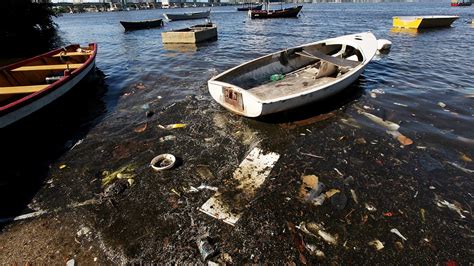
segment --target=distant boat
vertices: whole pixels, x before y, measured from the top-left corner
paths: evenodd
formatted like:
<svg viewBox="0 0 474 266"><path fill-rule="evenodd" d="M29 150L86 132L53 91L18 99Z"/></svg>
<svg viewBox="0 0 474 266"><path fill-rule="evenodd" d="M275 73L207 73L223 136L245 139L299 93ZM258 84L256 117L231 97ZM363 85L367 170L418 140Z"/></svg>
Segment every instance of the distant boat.
<svg viewBox="0 0 474 266"><path fill-rule="evenodd" d="M133 30L144 29L159 27L163 26L163 20L161 19L157 19L155 20L135 21L120 21L120 23L124 28L127 31Z"/></svg>
<svg viewBox="0 0 474 266"><path fill-rule="evenodd" d="M472 5L471 0L451 0L451 6L470 6Z"/></svg>
<svg viewBox="0 0 474 266"><path fill-rule="evenodd" d="M252 6L251 4L247 6L244 6L237 8L237 11L242 11L257 10L262 10L263 5L258 5Z"/></svg>
<svg viewBox="0 0 474 266"><path fill-rule="evenodd" d="M298 14L301 10L303 6L296 6L298 7L293 7L289 8L274 10L249 10L249 17L253 19L277 18L290 18L297 17Z"/></svg>
<svg viewBox="0 0 474 266"><path fill-rule="evenodd" d="M376 53L378 46L378 42L375 36L369 32L343 36L303 45L272 53L242 64L220 74L208 81L209 92L214 99L225 108L237 114L249 117L256 117L279 112L305 105L314 101L321 100L342 91L355 81L360 75Z"/></svg>
<svg viewBox="0 0 474 266"><path fill-rule="evenodd" d="M62 48L0 68L0 128L3 128L24 118L39 110L53 102L68 92L88 74L94 69L97 50L97 44L89 44L88 48L77 45L72 45Z"/></svg>
<svg viewBox="0 0 474 266"><path fill-rule="evenodd" d="M178 13L170 13L164 14L165 18L170 21L184 20L199 19L204 19L209 17L210 15L210 10L202 12Z"/></svg>
<svg viewBox="0 0 474 266"><path fill-rule="evenodd" d="M201 42L208 40L217 39L217 25L210 23L207 24L197 25L190 27L166 32L162 32L162 40L164 44L193 44Z"/></svg>
<svg viewBox="0 0 474 266"><path fill-rule="evenodd" d="M458 16L401 16L399 17L393 17L393 27L401 28L416 29L420 29L440 27L449 27L453 22L459 18Z"/></svg>

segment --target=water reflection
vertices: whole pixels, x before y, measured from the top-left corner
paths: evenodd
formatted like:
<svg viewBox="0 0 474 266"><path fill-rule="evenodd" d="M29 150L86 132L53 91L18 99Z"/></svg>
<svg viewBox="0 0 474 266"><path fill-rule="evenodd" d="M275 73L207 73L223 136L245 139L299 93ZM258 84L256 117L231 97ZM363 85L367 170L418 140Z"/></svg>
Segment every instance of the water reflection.
<svg viewBox="0 0 474 266"><path fill-rule="evenodd" d="M104 80L105 76L99 69L96 73L91 75L79 84L68 94L44 109L1 131L0 146L2 150L2 170L0 178L0 217L9 217L18 215L20 211L24 210L33 197L43 184L50 168L50 164L73 146L78 140L83 139L91 128L99 122L106 109L102 98L107 89Z"/></svg>

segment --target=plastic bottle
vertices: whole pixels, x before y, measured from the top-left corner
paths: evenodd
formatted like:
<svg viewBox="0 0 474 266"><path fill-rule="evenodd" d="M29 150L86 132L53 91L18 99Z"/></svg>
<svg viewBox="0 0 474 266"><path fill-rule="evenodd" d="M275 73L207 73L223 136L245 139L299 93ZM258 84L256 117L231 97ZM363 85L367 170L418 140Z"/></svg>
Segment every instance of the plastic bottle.
<svg viewBox="0 0 474 266"><path fill-rule="evenodd" d="M283 80L285 76L282 74L273 74L272 76L271 74L270 80L272 81L276 81Z"/></svg>

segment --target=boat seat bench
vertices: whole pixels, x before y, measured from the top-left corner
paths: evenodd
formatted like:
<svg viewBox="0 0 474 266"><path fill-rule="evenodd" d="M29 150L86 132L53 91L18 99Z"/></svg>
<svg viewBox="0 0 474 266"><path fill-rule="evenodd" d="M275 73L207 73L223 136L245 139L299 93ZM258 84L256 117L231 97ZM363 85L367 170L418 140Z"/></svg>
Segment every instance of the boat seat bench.
<svg viewBox="0 0 474 266"><path fill-rule="evenodd" d="M354 61L336 57L330 56L315 50L310 53L304 50L300 51L302 52L295 52L297 55L314 59L318 59L322 60L327 61L337 66L344 67L354 67L358 66L361 62L357 61Z"/></svg>
<svg viewBox="0 0 474 266"><path fill-rule="evenodd" d="M87 53L88 52L68 52L66 53L61 53L53 55L53 57L70 56L89 56L93 54L91 52Z"/></svg>
<svg viewBox="0 0 474 266"><path fill-rule="evenodd" d="M48 87L50 85L48 84L44 84L42 85L38 85L20 86L0 87L0 95L15 94L23 94L36 92L44 89Z"/></svg>
<svg viewBox="0 0 474 266"><path fill-rule="evenodd" d="M79 68L84 64L59 64L57 65L44 65L28 66L24 66L13 69L10 71L39 71L58 70L67 70L69 65L69 69L75 69Z"/></svg>

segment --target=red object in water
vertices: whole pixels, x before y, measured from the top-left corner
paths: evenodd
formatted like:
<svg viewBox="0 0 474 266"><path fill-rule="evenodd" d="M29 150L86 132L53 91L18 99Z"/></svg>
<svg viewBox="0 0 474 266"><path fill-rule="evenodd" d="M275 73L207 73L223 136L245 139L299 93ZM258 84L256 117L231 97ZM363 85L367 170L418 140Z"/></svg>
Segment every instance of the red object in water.
<svg viewBox="0 0 474 266"><path fill-rule="evenodd" d="M390 212L387 212L383 213L383 216L390 217L394 216L392 215L394 214Z"/></svg>
<svg viewBox="0 0 474 266"><path fill-rule="evenodd" d="M446 266L458 266L458 263L456 261L452 260L448 260L446 263Z"/></svg>

